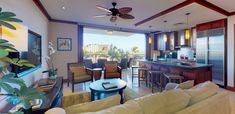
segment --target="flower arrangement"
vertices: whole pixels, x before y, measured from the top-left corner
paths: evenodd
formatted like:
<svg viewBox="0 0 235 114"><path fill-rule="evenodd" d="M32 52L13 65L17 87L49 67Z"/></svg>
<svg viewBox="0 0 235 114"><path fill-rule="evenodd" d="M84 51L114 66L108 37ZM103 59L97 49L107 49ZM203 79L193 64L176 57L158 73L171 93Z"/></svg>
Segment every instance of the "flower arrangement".
<svg viewBox="0 0 235 114"><path fill-rule="evenodd" d="M52 42L49 42L48 47L49 56L47 56L45 57L47 64L49 68L48 70L42 72L44 73L48 73L49 78L54 79L56 78L57 72L57 68L54 67L53 60L53 56L56 52L56 51Z"/></svg>

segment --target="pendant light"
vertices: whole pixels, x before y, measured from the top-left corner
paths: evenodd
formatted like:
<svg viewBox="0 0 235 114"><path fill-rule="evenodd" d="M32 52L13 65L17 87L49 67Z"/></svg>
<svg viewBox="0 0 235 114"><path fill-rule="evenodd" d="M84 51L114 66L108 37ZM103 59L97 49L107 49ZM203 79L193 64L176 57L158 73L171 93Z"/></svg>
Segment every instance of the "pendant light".
<svg viewBox="0 0 235 114"><path fill-rule="evenodd" d="M164 31L163 38L164 42L167 42L167 38L166 29L166 25L167 21L165 19L164 24Z"/></svg>
<svg viewBox="0 0 235 114"><path fill-rule="evenodd" d="M188 40L190 39L191 35L191 29L189 27L189 15L192 13L188 13L184 14L187 16L187 29L185 29L185 39Z"/></svg>
<svg viewBox="0 0 235 114"><path fill-rule="evenodd" d="M150 33L149 36L149 44L151 45L153 41L153 39ZM153 27L150 25L149 28L150 29Z"/></svg>

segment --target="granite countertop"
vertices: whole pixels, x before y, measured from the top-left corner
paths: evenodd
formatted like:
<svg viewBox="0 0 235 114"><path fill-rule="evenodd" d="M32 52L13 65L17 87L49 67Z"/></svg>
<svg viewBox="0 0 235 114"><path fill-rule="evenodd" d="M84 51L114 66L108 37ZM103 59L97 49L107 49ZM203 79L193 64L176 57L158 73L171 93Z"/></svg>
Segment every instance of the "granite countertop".
<svg viewBox="0 0 235 114"><path fill-rule="evenodd" d="M189 64L183 64L177 61L172 61L174 60L170 61L169 60L167 61L152 61L146 60L142 60L139 62L143 61L141 62L146 62L159 65L168 66L176 67L185 68L194 69L195 68L199 68L212 67L212 65L210 64L203 64L199 63Z"/></svg>

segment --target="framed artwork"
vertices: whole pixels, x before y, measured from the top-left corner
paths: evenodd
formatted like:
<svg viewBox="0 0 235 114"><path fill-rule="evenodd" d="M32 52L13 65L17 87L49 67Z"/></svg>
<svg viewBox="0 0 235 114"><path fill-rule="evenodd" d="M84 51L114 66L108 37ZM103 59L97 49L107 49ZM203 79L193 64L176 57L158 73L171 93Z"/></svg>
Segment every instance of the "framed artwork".
<svg viewBox="0 0 235 114"><path fill-rule="evenodd" d="M72 39L70 38L57 38L57 50L60 51L72 51Z"/></svg>

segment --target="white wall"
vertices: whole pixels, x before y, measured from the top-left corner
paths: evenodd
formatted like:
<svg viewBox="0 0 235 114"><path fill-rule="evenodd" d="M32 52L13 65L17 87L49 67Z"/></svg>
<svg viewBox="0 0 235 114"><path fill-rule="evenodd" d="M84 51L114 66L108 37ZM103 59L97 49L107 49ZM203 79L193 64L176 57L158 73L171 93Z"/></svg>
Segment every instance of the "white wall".
<svg viewBox="0 0 235 114"><path fill-rule="evenodd" d="M49 25L49 38L48 40L54 44L57 49L57 38L72 38L72 51L57 51L53 56L54 60L54 65L57 69L58 67L58 76L62 76L65 79L67 79L67 63L75 62L79 61L77 60L78 56L78 25L71 24L67 24L54 22L50 22Z"/></svg>
<svg viewBox="0 0 235 114"><path fill-rule="evenodd" d="M9 11L14 12L17 16L18 19L19 17L22 21L23 19L23 25L27 26L29 29L41 35L42 37L42 56L43 56L47 55L47 51L48 33L48 21L47 19L41 12L38 8L33 2L33 0L0 0L0 6L3 10L4 11ZM42 68L39 69L23 77L22 78L26 81L27 85L31 85L34 81L39 79L42 77L42 73L41 73L46 67L45 61L46 60L42 59ZM28 45L26 44L21 44L24 45Z"/></svg>
<svg viewBox="0 0 235 114"><path fill-rule="evenodd" d="M235 29L234 31L235 20L235 16L232 16L228 17L228 42L227 40L228 44L228 48L227 46L228 52L228 59L227 57L228 61L227 67L228 69L228 86L233 87L234 87L234 82L235 84L234 79L234 33Z"/></svg>

